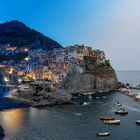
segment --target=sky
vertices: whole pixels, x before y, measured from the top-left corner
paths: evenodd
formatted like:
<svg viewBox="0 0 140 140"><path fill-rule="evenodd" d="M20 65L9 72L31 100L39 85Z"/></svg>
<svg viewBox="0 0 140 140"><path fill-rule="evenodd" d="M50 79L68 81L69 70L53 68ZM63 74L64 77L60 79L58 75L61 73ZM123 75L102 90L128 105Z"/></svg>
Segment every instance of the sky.
<svg viewBox="0 0 140 140"><path fill-rule="evenodd" d="M140 0L0 0L0 23L12 20L18 20L24 23L30 27L35 29L41 32L47 36L55 40L65 47L66 46L77 44L84 44L92 47L98 49L105 51L107 58L109 58L113 66L117 70L140 70L139 59L140 61Z"/></svg>

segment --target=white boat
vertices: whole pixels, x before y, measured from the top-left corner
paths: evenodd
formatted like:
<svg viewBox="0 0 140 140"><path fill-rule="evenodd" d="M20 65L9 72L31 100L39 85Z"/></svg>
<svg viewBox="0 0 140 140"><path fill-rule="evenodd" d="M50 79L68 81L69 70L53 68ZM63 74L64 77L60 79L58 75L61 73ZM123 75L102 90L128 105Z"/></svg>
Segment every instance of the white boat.
<svg viewBox="0 0 140 140"><path fill-rule="evenodd" d="M138 120L137 119L136 124L140 125L140 120Z"/></svg>
<svg viewBox="0 0 140 140"><path fill-rule="evenodd" d="M106 136L110 136L110 132L109 131L107 132L100 132L95 135L103 137Z"/></svg>
<svg viewBox="0 0 140 140"><path fill-rule="evenodd" d="M85 102L84 101L83 106L89 105L89 102Z"/></svg>
<svg viewBox="0 0 140 140"><path fill-rule="evenodd" d="M127 112L124 108L119 108L121 109L118 109L114 111L116 113L114 114L126 115L128 114L128 110Z"/></svg>
<svg viewBox="0 0 140 140"><path fill-rule="evenodd" d="M98 100L101 98L99 97L94 97Z"/></svg>
<svg viewBox="0 0 140 140"><path fill-rule="evenodd" d="M83 115L80 113L74 113L75 115L79 116Z"/></svg>
<svg viewBox="0 0 140 140"><path fill-rule="evenodd" d="M106 96L101 97L104 99L106 99Z"/></svg>
<svg viewBox="0 0 140 140"><path fill-rule="evenodd" d="M128 86L132 89L140 89L140 84L136 85Z"/></svg>
<svg viewBox="0 0 140 140"><path fill-rule="evenodd" d="M118 100L115 104L118 106L122 106L122 103L121 105L119 101Z"/></svg>
<svg viewBox="0 0 140 140"><path fill-rule="evenodd" d="M107 124L115 125L120 124L120 120L105 120L104 123Z"/></svg>
<svg viewBox="0 0 140 140"><path fill-rule="evenodd" d="M92 99L92 97L93 96L89 95L89 99Z"/></svg>

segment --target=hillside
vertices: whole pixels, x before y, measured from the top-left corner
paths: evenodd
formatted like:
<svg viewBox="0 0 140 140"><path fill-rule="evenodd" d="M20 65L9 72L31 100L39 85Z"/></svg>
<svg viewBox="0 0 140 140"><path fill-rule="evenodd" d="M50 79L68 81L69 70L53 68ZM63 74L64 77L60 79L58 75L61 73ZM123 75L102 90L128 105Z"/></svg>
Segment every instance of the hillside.
<svg viewBox="0 0 140 140"><path fill-rule="evenodd" d="M61 48L62 46L60 44L53 40L47 37L41 33L35 30L28 27L24 24L23 23L16 20L15 21L5 22L7 23L0 24L0 45L9 44L12 46L22 47L26 46L30 46L32 49L41 48L45 50L53 50L55 48Z"/></svg>

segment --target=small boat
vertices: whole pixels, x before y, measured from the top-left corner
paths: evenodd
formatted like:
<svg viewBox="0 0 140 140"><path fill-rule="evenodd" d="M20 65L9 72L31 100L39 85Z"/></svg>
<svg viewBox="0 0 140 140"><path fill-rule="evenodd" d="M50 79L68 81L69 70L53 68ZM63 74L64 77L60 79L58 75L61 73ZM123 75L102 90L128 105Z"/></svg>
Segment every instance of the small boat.
<svg viewBox="0 0 140 140"><path fill-rule="evenodd" d="M106 136L110 136L110 132L100 132L95 135L103 137Z"/></svg>
<svg viewBox="0 0 140 140"><path fill-rule="evenodd" d="M116 125L120 124L120 120L105 120L104 123L107 124Z"/></svg>
<svg viewBox="0 0 140 140"><path fill-rule="evenodd" d="M107 120L114 120L114 118L110 116L100 116L100 120L104 120L102 121Z"/></svg>
<svg viewBox="0 0 140 140"><path fill-rule="evenodd" d="M89 102L85 102L84 101L83 106L89 105Z"/></svg>
<svg viewBox="0 0 140 140"><path fill-rule="evenodd" d="M92 99L92 97L93 96L89 95L89 99Z"/></svg>
<svg viewBox="0 0 140 140"><path fill-rule="evenodd" d="M122 104L118 103L115 104L118 106L122 106Z"/></svg>
<svg viewBox="0 0 140 140"><path fill-rule="evenodd" d="M101 97L104 99L106 99L106 96Z"/></svg>
<svg viewBox="0 0 140 140"><path fill-rule="evenodd" d="M136 85L131 85L129 86L131 90L132 89L140 89L140 84Z"/></svg>
<svg viewBox="0 0 140 140"><path fill-rule="evenodd" d="M83 115L80 113L74 113L75 115L79 116Z"/></svg>
<svg viewBox="0 0 140 140"><path fill-rule="evenodd" d="M129 113L124 109L122 108L119 109L114 111L116 113L114 114L126 115Z"/></svg>
<svg viewBox="0 0 140 140"><path fill-rule="evenodd" d="M94 97L98 100L101 98L99 97Z"/></svg>
<svg viewBox="0 0 140 140"><path fill-rule="evenodd" d="M116 102L117 107L118 106L122 106L123 105L118 102L120 101Z"/></svg>
<svg viewBox="0 0 140 140"><path fill-rule="evenodd" d="M140 125L140 120L138 120L137 119L136 124Z"/></svg>
<svg viewBox="0 0 140 140"><path fill-rule="evenodd" d="M89 102L80 102L80 105L84 106L89 105Z"/></svg>

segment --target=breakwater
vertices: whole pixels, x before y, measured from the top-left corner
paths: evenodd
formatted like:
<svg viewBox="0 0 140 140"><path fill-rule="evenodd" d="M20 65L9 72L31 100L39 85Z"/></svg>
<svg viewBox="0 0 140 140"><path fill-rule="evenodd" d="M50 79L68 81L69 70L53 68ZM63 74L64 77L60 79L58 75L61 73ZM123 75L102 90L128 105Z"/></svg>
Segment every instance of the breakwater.
<svg viewBox="0 0 140 140"><path fill-rule="evenodd" d="M118 90L119 92L132 98L137 101L140 101L140 95L137 93L131 92L133 91L128 88L119 88Z"/></svg>

